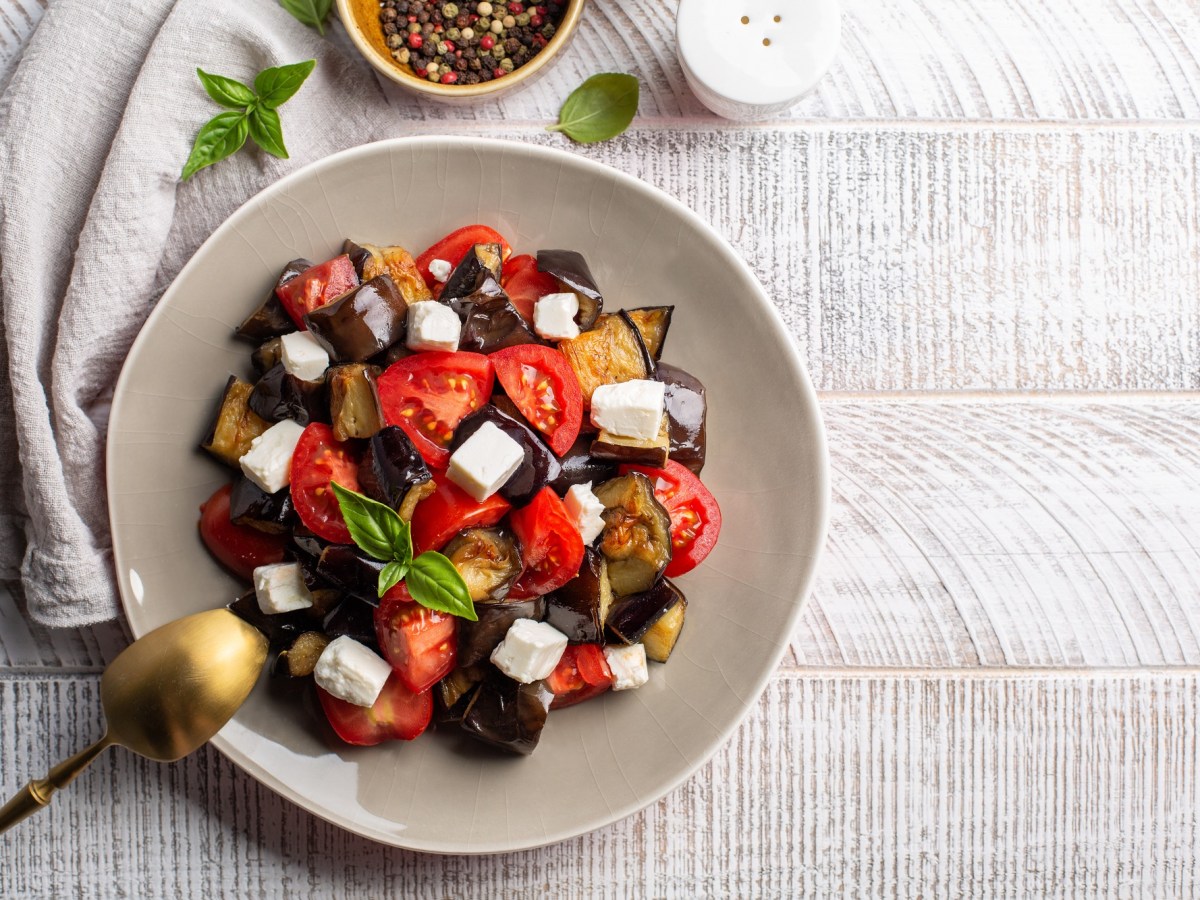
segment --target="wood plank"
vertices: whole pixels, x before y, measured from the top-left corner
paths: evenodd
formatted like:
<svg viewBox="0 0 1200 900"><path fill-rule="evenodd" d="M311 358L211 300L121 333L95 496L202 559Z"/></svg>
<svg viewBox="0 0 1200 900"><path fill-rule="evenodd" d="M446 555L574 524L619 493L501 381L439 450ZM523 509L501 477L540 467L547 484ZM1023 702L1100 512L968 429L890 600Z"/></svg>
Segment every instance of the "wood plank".
<svg viewBox="0 0 1200 900"><path fill-rule="evenodd" d="M526 897L1065 896L1186 896L1200 890L1199 761L1200 675L1185 673L1105 675L1091 679L1053 675L995 676L792 673L773 680L755 715L698 775L647 810L595 833L542 850L490 857L439 857L389 849L342 832L282 801L208 749L172 767L153 764L119 751L107 755L45 811L5 837L0 893L9 897L108 896L379 897ZM7 794L100 731L95 676L0 679L0 782Z"/></svg>

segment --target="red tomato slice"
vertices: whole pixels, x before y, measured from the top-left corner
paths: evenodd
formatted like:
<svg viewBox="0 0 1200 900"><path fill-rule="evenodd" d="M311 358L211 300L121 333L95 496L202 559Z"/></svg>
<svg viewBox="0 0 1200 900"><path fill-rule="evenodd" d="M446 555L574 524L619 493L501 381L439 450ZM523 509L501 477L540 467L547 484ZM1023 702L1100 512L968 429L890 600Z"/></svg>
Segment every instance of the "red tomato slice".
<svg viewBox="0 0 1200 900"><path fill-rule="evenodd" d="M459 228L442 238L422 253L415 259L416 267L435 296L440 294L442 283L433 278L429 270L429 263L436 259L442 259L456 267L473 245L479 243L497 243L501 245L502 258L507 259L511 253L511 247L503 236L490 227L478 223Z"/></svg>
<svg viewBox="0 0 1200 900"><path fill-rule="evenodd" d="M537 494L529 505L512 513L509 521L521 544L524 571L508 594L511 599L523 599L548 593L561 587L577 574L583 559L584 548L581 536L567 514L563 503L551 488L545 487Z"/></svg>
<svg viewBox="0 0 1200 900"><path fill-rule="evenodd" d="M406 432L427 463L436 468L445 469L450 455L448 448L456 428L463 418L488 403L494 384L494 368L488 356L467 352L424 352L399 360L387 369L378 379L378 391L387 423L400 426Z"/></svg>
<svg viewBox="0 0 1200 900"><path fill-rule="evenodd" d="M595 644L568 645L555 669L546 680L546 685L555 695L550 709L558 709L576 704L600 695L609 689L614 679L601 647Z"/></svg>
<svg viewBox="0 0 1200 900"><path fill-rule="evenodd" d="M536 301L542 297L560 290L557 279L547 273L540 272L537 268L536 258L532 255L524 254L510 259L504 264L502 285L517 312L529 323L533 323L533 312Z"/></svg>
<svg viewBox="0 0 1200 900"><path fill-rule="evenodd" d="M440 550L459 531L473 527L487 527L500 521L511 510L511 505L497 493L479 503L440 472L433 475L437 490L417 504L411 522L411 533L416 556L428 550Z"/></svg>
<svg viewBox="0 0 1200 900"><path fill-rule="evenodd" d="M376 634L383 654L408 688L416 693L427 690L454 668L457 652L457 617L451 614L432 610L414 602L406 587L401 583L392 588L382 599L374 614Z"/></svg>
<svg viewBox="0 0 1200 900"><path fill-rule="evenodd" d="M348 255L343 255L309 268L276 289L276 294L289 315L301 330L308 330L302 318L306 313L325 305L359 285L359 278Z"/></svg>
<svg viewBox="0 0 1200 900"><path fill-rule="evenodd" d="M286 538L280 535L269 534L250 527L233 524L230 518L230 497L232 485L227 484L220 488L200 506L201 517L199 527L202 540L216 559L240 577L250 580L255 567L283 562Z"/></svg>
<svg viewBox="0 0 1200 900"><path fill-rule="evenodd" d="M322 423L311 423L304 430L293 454L291 472L291 492L294 506L303 524L320 537L336 543L353 543L336 498L330 487L331 480L350 490L359 491L358 475L359 453L352 443L335 440L331 427Z"/></svg>
<svg viewBox="0 0 1200 900"><path fill-rule="evenodd" d="M582 422L582 392L578 379L562 354L547 346L528 344L507 348L490 354L497 378L507 394L530 424L545 437L550 447L559 457L569 450L579 433Z"/></svg>
<svg viewBox="0 0 1200 900"><path fill-rule="evenodd" d="M711 551L718 539L722 520L720 509L714 497L695 474L677 462L669 459L665 469L626 465L620 467L619 474L637 471L646 475L655 486L655 495L671 516L673 557L665 572L668 577L676 577L694 569Z"/></svg>
<svg viewBox="0 0 1200 900"><path fill-rule="evenodd" d="M387 740L412 740L424 732L432 717L433 705L431 692L412 692L394 671L388 679L374 705L369 708L355 705L334 696L318 687L317 692L322 707L333 729L342 740L349 744L366 746L379 744Z"/></svg>

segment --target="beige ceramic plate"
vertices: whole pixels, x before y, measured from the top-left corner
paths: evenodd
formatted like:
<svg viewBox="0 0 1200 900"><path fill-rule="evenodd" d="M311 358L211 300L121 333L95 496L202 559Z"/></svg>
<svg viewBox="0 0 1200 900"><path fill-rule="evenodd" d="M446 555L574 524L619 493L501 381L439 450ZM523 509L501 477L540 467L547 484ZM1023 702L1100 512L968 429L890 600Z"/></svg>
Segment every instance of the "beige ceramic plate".
<svg viewBox="0 0 1200 900"><path fill-rule="evenodd" d="M724 527L719 544L703 566L679 580L690 601L685 629L669 665L653 665L649 685L552 714L534 756L514 759L442 734L371 748L340 747L262 685L213 743L258 780L324 819L376 840L418 850L452 853L509 851L559 841L611 823L640 809L678 785L710 757L756 703L798 620L825 534L828 488L823 429L812 387L769 299L748 268L724 240L682 205L634 178L568 153L508 142L423 137L373 144L337 154L280 181L244 205L200 248L159 303L130 353L116 391L108 447L108 478L115 559L124 605L135 636L182 615L229 602L241 588L210 559L197 537L197 506L231 474L196 450L227 375L248 372L248 346L232 339L233 328L265 295L284 263L297 256L320 260L337 252L344 237L421 249L450 229L476 220L494 225L521 251L558 246L583 251L605 294L606 309L673 302L677 306L664 357L699 376L709 388L708 461L703 477L723 507Z"/></svg>

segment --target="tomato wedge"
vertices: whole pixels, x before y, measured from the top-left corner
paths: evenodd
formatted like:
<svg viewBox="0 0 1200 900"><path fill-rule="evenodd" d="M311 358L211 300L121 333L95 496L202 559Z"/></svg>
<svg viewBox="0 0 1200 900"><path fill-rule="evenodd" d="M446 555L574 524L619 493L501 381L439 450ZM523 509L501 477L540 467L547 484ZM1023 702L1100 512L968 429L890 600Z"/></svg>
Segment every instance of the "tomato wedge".
<svg viewBox="0 0 1200 900"><path fill-rule="evenodd" d="M334 731L346 743L363 746L375 745L387 740L412 740L424 732L432 717L433 705L431 691L413 692L403 682L398 674L394 672L388 679L374 705L370 708L358 706L338 698L318 687L317 692L322 707Z"/></svg>
<svg viewBox="0 0 1200 900"><path fill-rule="evenodd" d="M458 532L471 527L485 527L496 524L510 511L511 505L497 493L480 502L476 500L448 479L443 472L433 474L436 490L417 504L411 522L411 532L415 555L430 550L440 550Z"/></svg>
<svg viewBox="0 0 1200 900"><path fill-rule="evenodd" d="M414 601L402 582L387 592L374 612L374 624L378 641L384 656L409 689L418 693L431 687L454 668L457 654L457 616L429 609Z"/></svg>
<svg viewBox="0 0 1200 900"><path fill-rule="evenodd" d="M694 569L710 552L717 542L722 522L720 509L714 497L695 474L677 462L669 459L665 469L626 465L620 467L619 474L635 471L645 474L655 486L655 495L671 516L673 558L664 573L670 577L676 577Z"/></svg>
<svg viewBox="0 0 1200 900"><path fill-rule="evenodd" d="M551 449L560 457L569 450L579 433L582 422L582 392L578 379L562 354L547 346L528 344L503 349L490 354L497 378L507 394L530 424L544 435Z"/></svg>
<svg viewBox="0 0 1200 900"><path fill-rule="evenodd" d="M330 426L321 423L311 423L304 430L293 454L291 472L291 492L294 506L303 524L317 535L335 543L353 543L336 498L329 483L335 481L344 488L357 491L359 487L358 476L359 454L353 443L336 441Z"/></svg>
<svg viewBox="0 0 1200 900"><path fill-rule="evenodd" d="M276 294L287 312L300 330L308 330L303 318L306 313L332 302L336 298L358 286L359 280L349 256L344 254L333 259L306 269L294 278L276 288Z"/></svg>
<svg viewBox="0 0 1200 900"><path fill-rule="evenodd" d="M547 273L538 270L535 256L524 254L512 258L505 262L503 270L502 285L515 309L528 323L533 323L533 312L536 301L542 297L560 290L557 279Z"/></svg>
<svg viewBox="0 0 1200 900"><path fill-rule="evenodd" d="M568 707L600 695L610 688L614 680L611 670L601 647L595 644L568 645L555 669L546 680L547 687L554 693L555 697L551 704L551 710Z"/></svg>
<svg viewBox="0 0 1200 900"><path fill-rule="evenodd" d="M429 270L429 264L435 259L442 259L456 267L473 245L480 243L500 243L502 259L507 259L511 253L511 247L503 236L490 227L480 224L474 224L461 227L440 239L418 256L415 261L418 270L436 298L440 293L442 283L433 278Z"/></svg>
<svg viewBox="0 0 1200 900"><path fill-rule="evenodd" d="M387 369L378 379L378 390L386 421L403 429L426 461L434 468L445 469L450 455L448 448L458 425L464 417L485 405L491 396L495 375L492 363L486 355L467 352L425 352L399 360Z"/></svg>
<svg viewBox="0 0 1200 900"><path fill-rule="evenodd" d="M199 528L202 540L216 559L240 577L250 580L255 567L283 562L286 539L283 535L268 534L253 528L232 523L230 516L230 498L232 485L225 484L200 506L201 515Z"/></svg>
<svg viewBox="0 0 1200 900"><path fill-rule="evenodd" d="M512 599L523 599L548 593L561 587L577 574L583 559L584 548L581 536L569 517L562 502L551 488L545 486L528 506L511 513L509 521L521 544L524 571L507 596Z"/></svg>

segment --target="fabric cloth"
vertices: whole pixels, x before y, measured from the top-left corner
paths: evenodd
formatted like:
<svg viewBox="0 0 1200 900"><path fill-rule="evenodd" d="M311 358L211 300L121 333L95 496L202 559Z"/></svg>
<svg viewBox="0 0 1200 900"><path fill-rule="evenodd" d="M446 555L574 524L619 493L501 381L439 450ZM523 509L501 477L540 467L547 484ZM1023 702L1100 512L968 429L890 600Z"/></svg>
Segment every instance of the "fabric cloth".
<svg viewBox="0 0 1200 900"><path fill-rule="evenodd" d="M21 580L30 617L51 626L79 626L115 617L119 607L112 564L104 479L105 418L109 396L129 347L154 304L196 247L247 198L291 170L346 147L393 135L396 118L366 62L300 24L271 0L56 0L47 11L0 99L0 367L4 380L0 401L0 579ZM319 63L298 94L280 109L290 160L280 160L249 147L182 184L178 177L199 126L220 110L205 94L194 72L198 67L250 83L260 69L313 58Z"/></svg>

